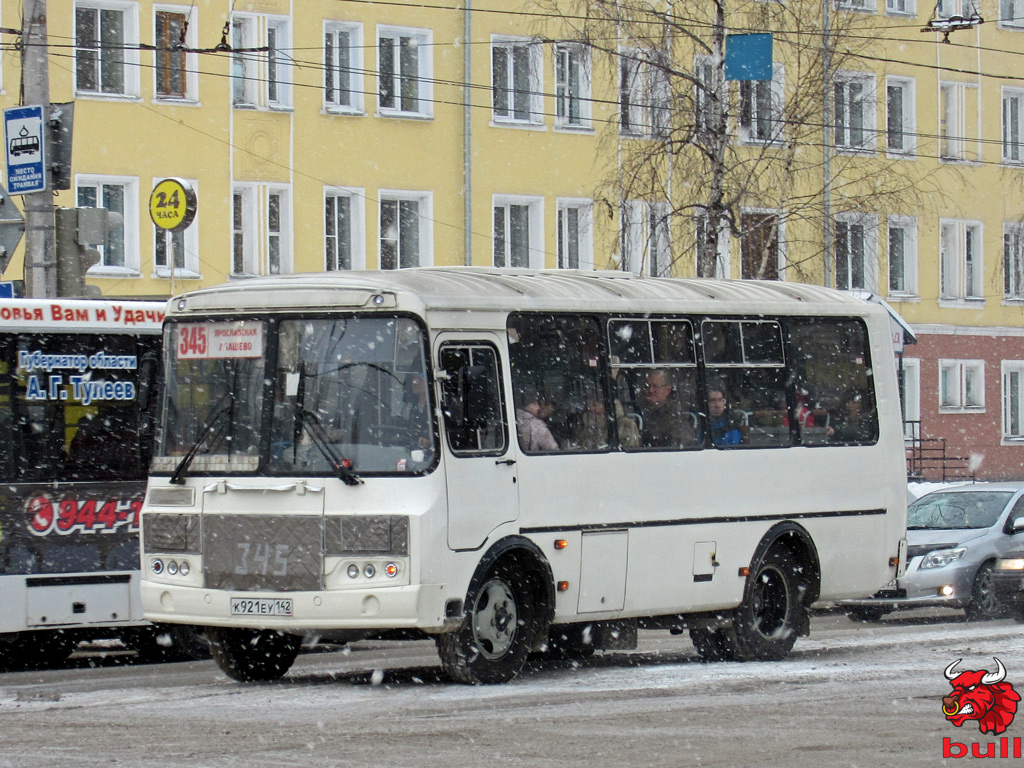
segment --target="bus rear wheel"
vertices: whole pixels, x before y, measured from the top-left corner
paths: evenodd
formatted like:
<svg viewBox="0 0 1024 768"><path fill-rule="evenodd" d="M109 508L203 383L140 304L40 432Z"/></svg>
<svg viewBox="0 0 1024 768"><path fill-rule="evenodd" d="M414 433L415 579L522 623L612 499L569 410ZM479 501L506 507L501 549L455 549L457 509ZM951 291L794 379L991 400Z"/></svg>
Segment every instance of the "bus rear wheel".
<svg viewBox="0 0 1024 768"><path fill-rule="evenodd" d="M527 579L512 562L499 562L488 574L470 597L463 625L455 632L438 635L436 640L441 664L445 673L455 681L470 684L494 684L510 681L522 670L531 648L535 627L535 610L534 601Z"/></svg>
<svg viewBox="0 0 1024 768"><path fill-rule="evenodd" d="M215 660L226 675L240 682L257 682L277 680L283 676L293 664L301 645L301 637L274 630L258 630L234 628L217 628L209 631L210 649Z"/></svg>
<svg viewBox="0 0 1024 768"><path fill-rule="evenodd" d="M753 570L745 588L743 601L734 614L732 626L719 630L719 638L727 657L742 661L755 660L779 660L786 657L794 645L805 609L800 595L796 563L786 550L777 547L770 550Z"/></svg>

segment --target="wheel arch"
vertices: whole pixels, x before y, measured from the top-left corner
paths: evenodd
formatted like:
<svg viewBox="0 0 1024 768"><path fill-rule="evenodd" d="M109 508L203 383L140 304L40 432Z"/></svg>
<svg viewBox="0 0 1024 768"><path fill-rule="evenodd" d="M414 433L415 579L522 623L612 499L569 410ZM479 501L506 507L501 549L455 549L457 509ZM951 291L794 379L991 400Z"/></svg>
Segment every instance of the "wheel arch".
<svg viewBox="0 0 1024 768"><path fill-rule="evenodd" d="M817 600L820 593L821 581L820 560L812 537L804 527L792 521L782 521L772 526L764 535L755 550L750 565L751 572L754 572L758 564L772 548L777 546L783 549L798 563L804 568L801 581L805 588L803 603L806 608Z"/></svg>
<svg viewBox="0 0 1024 768"><path fill-rule="evenodd" d="M468 585L465 604L468 605L476 591L482 584L493 567L500 562L508 561L514 563L526 575L537 609L536 623L538 631L542 628L546 629L554 618L555 602L555 588L552 569L546 557L536 544L523 536L512 535L495 542L482 556Z"/></svg>

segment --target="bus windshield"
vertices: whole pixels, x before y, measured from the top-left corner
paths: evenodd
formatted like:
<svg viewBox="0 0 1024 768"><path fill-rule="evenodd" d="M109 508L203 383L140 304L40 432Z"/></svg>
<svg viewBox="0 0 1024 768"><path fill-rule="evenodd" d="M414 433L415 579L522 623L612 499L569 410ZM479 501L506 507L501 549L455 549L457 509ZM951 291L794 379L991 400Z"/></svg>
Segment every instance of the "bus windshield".
<svg viewBox="0 0 1024 768"><path fill-rule="evenodd" d="M353 474L415 472L431 466L436 451L422 328L410 318L373 316L318 318L181 323L170 326L162 435L158 439L155 469L174 471L191 452L190 472L256 472L262 465L269 474L334 474L349 482Z"/></svg>

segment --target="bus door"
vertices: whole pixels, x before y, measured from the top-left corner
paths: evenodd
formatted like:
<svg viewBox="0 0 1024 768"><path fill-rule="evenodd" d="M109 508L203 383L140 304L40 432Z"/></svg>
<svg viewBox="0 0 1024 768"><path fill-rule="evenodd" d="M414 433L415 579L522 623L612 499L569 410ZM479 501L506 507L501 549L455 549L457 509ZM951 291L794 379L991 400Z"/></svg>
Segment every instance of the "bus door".
<svg viewBox="0 0 1024 768"><path fill-rule="evenodd" d="M517 470L506 423L502 381L502 366L497 335L477 334L470 338L448 334L438 338L436 352L441 405L447 453L445 460L448 503L448 546L454 550L469 550L481 547L495 527L518 518Z"/></svg>

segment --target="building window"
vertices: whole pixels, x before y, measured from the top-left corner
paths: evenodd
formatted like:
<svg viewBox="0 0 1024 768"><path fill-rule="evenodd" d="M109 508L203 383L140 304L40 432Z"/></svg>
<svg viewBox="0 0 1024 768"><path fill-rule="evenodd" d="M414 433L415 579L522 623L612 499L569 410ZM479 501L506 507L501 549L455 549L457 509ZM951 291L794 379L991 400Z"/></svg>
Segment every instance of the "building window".
<svg viewBox="0 0 1024 768"><path fill-rule="evenodd" d="M669 235L669 204L663 202L627 201L623 205L621 238L622 256L621 270L658 277L671 277L672 262Z"/></svg>
<svg viewBox="0 0 1024 768"><path fill-rule="evenodd" d="M1014 360L1005 360L1001 362L1002 386L1002 436L1004 440L1024 441L1024 361Z"/></svg>
<svg viewBox="0 0 1024 768"><path fill-rule="evenodd" d="M907 217L891 216L888 220L888 283L890 296L911 296L917 294L917 228L916 219Z"/></svg>
<svg viewBox="0 0 1024 768"><path fill-rule="evenodd" d="M393 269L431 265L430 196L422 193L400 192L380 192L379 197L380 269Z"/></svg>
<svg viewBox="0 0 1024 768"><path fill-rule="evenodd" d="M773 64L773 80L743 81L739 82L740 110L740 139L745 142L756 143L776 142L782 139L784 126L783 103L784 88L783 65Z"/></svg>
<svg viewBox="0 0 1024 768"><path fill-rule="evenodd" d="M287 234L285 226L287 220L286 199L285 194L277 190L268 191L267 202L267 258L268 274L280 274L282 270L282 262L286 255L287 243Z"/></svg>
<svg viewBox="0 0 1024 768"><path fill-rule="evenodd" d="M286 107L290 105L291 93L291 60L287 52L290 47L290 30L287 20L263 15L235 15L232 19L232 92L233 104L237 107ZM267 49L260 52L257 48Z"/></svg>
<svg viewBox="0 0 1024 768"><path fill-rule="evenodd" d="M592 200L560 199L557 202L557 249L558 269L594 269L592 237Z"/></svg>
<svg viewBox="0 0 1024 768"><path fill-rule="evenodd" d="M861 214L843 214L836 217L834 228L835 265L836 269L835 285L838 290L875 290L876 261L875 252L875 217Z"/></svg>
<svg viewBox="0 0 1024 768"><path fill-rule="evenodd" d="M175 99L183 99L190 98L190 92L194 92L194 85L190 88L190 71L196 71L195 55L186 53L186 48L193 47L192 41L194 33L190 34L187 13L162 10L157 10L155 14L155 26L156 50L154 55L156 84L155 91L158 98Z"/></svg>
<svg viewBox="0 0 1024 768"><path fill-rule="evenodd" d="M430 43L432 38L430 30L399 28L382 28L378 29L378 104L381 114L401 116L405 115L428 116L432 114L430 102L431 92L429 80L431 76L432 62Z"/></svg>
<svg viewBox="0 0 1024 768"><path fill-rule="evenodd" d="M1004 88L1002 92L1002 158L1004 162L1017 163L1024 161L1024 135L1022 135L1022 107L1024 107L1024 91Z"/></svg>
<svg viewBox="0 0 1024 768"><path fill-rule="evenodd" d="M542 110L540 74L542 58L541 46L531 39L515 39L493 38L491 43L492 113L494 121L507 122L540 123Z"/></svg>
<svg viewBox="0 0 1024 768"><path fill-rule="evenodd" d="M921 414L920 403L920 359L914 358L903 358L903 367L902 384L904 431L906 440L922 437L920 429Z"/></svg>
<svg viewBox="0 0 1024 768"><path fill-rule="evenodd" d="M895 15L916 15L916 4L915 0L886 0L886 12Z"/></svg>
<svg viewBox="0 0 1024 768"><path fill-rule="evenodd" d="M983 299L982 242L980 223L960 221L941 221L940 226L940 299Z"/></svg>
<svg viewBox="0 0 1024 768"><path fill-rule="evenodd" d="M1017 223L1012 224L1004 224L1003 233L1003 260L1004 298L1010 300L1019 300L1024 299L1024 227Z"/></svg>
<svg viewBox="0 0 1024 768"><path fill-rule="evenodd" d="M363 227L364 215L364 197L361 190L339 189L328 188L325 193L325 267L327 271L359 269L365 268L364 237Z"/></svg>
<svg viewBox="0 0 1024 768"><path fill-rule="evenodd" d="M361 94L363 89L362 66L362 28L358 25L328 23L325 28L324 37L324 103L327 110L357 112L362 110Z"/></svg>
<svg viewBox="0 0 1024 768"><path fill-rule="evenodd" d="M887 78L886 85L886 147L889 153L902 155L913 154L915 146L914 84L913 80L901 78Z"/></svg>
<svg viewBox="0 0 1024 768"><path fill-rule="evenodd" d="M939 360L939 402L940 412L949 412L976 411L984 409L984 360Z"/></svg>
<svg viewBox="0 0 1024 768"><path fill-rule="evenodd" d="M86 94L130 96L138 94L138 37L137 4L109 1L92 3L78 2L75 8L75 87L77 92Z"/></svg>
<svg viewBox="0 0 1024 768"><path fill-rule="evenodd" d="M741 218L741 279L779 279L781 227L780 217L773 213L742 213Z"/></svg>
<svg viewBox="0 0 1024 768"><path fill-rule="evenodd" d="M97 247L101 257L98 263L89 270L90 274L137 274L139 270L138 245L138 182L135 178L91 177L82 176L76 179L76 198L78 207L103 208L120 216L123 223L110 229L103 244Z"/></svg>
<svg viewBox="0 0 1024 768"><path fill-rule="evenodd" d="M836 148L849 151L873 151L874 147L875 118L874 111L874 80L872 75L857 73L838 73L833 84L834 100L834 118L835 122L834 141Z"/></svg>
<svg viewBox="0 0 1024 768"><path fill-rule="evenodd" d="M556 125L560 127L579 128L589 128L591 115L589 49L579 45L561 43L555 46Z"/></svg>
<svg viewBox="0 0 1024 768"><path fill-rule="evenodd" d="M720 221L717 236L717 251L715 255L715 262L714 277L720 279L729 279L731 275L729 235L728 223ZM693 273L699 274L700 253L709 247L708 238L710 223L710 218L703 214L695 217L695 258L698 260Z"/></svg>
<svg viewBox="0 0 1024 768"><path fill-rule="evenodd" d="M1000 0L999 7L999 25L1011 27L1024 27L1024 0Z"/></svg>
<svg viewBox="0 0 1024 768"><path fill-rule="evenodd" d="M943 159L957 161L973 161L979 159L975 134L977 129L979 87L971 84L946 82L940 84L940 152Z"/></svg>
<svg viewBox="0 0 1024 768"><path fill-rule="evenodd" d="M969 18L973 15L978 15L978 10L977 6L978 0L937 0L935 9L937 18L949 18L953 16L960 16L964 18Z"/></svg>
<svg viewBox="0 0 1024 768"><path fill-rule="evenodd" d="M721 110L721 89L715 86L717 81L720 85L713 57L699 54L695 59L694 88L694 120L696 130L702 134L709 134L719 129L719 121Z"/></svg>
<svg viewBox="0 0 1024 768"><path fill-rule="evenodd" d="M872 13L875 11L875 4L874 0L837 0L836 6L847 10L860 11Z"/></svg>
<svg viewBox="0 0 1024 768"><path fill-rule="evenodd" d="M236 187L233 193L232 224L232 276L258 275L256 261L255 232L255 189L251 187Z"/></svg>
<svg viewBox="0 0 1024 768"><path fill-rule="evenodd" d="M511 196L495 196L493 202L493 262L495 267L542 268L544 264L542 223L543 219L543 198Z"/></svg>
<svg viewBox="0 0 1024 768"><path fill-rule="evenodd" d="M627 49L620 52L619 104L620 108L619 124L622 134L646 137L664 137L669 128L669 108L670 92L667 67L658 52L648 49Z"/></svg>

